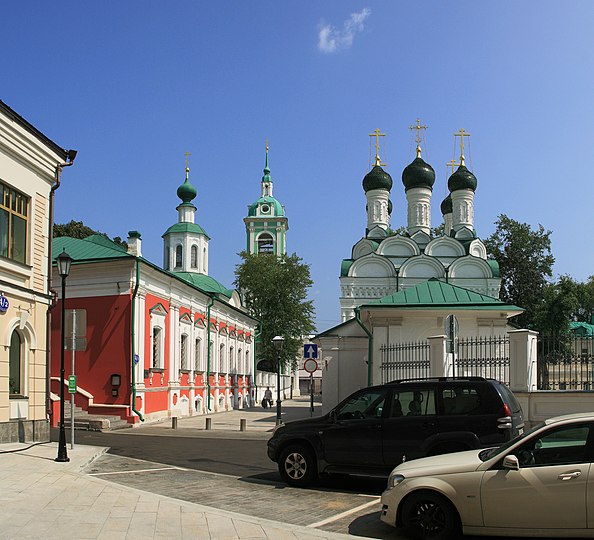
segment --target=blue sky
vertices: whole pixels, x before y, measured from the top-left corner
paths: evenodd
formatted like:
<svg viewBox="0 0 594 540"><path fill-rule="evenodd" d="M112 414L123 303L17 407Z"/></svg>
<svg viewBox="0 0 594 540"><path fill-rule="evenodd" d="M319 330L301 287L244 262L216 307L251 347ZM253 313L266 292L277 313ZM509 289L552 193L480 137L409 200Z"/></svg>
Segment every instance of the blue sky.
<svg viewBox="0 0 594 540"><path fill-rule="evenodd" d="M436 170L431 224L440 224L439 204L446 194L446 162L455 157L453 133L462 127L471 133L469 163L478 180L475 202L475 226L481 239L491 235L498 214L551 230L556 273L584 280L594 273L592 234L594 118L594 3L590 1L409 2L303 1L54 1L20 1L3 10L1 99L62 147L79 150L74 167L66 169L56 199L56 222L78 220L109 235L125 237L130 229L142 232L144 257L162 263L162 233L178 219L176 190L184 178L184 152L190 151L191 181L198 189L196 221L210 234L210 275L230 287L240 251L244 249L247 206L259 197L266 137L270 142L270 161L275 195L285 206L289 220L288 247L311 265L318 331L339 323L339 264L366 230L365 199L361 182L369 167L369 134L377 127L387 134L381 154L394 181L392 227L406 225L406 201L400 180L402 169L415 157L410 127L418 116L427 127L424 157Z"/></svg>

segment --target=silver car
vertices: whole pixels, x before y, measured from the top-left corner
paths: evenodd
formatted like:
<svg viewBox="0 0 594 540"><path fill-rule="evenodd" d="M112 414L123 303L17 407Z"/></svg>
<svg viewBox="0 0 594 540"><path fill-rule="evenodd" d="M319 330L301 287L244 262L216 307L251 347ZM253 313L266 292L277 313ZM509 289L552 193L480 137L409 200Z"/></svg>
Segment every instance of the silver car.
<svg viewBox="0 0 594 540"><path fill-rule="evenodd" d="M382 521L394 526L405 528L412 537L436 540L457 539L463 534L481 535L547 537L594 537L594 412L555 417L539 424L524 434L497 448L474 450L419 459L403 463L395 468L390 475L387 488L382 495Z"/></svg>

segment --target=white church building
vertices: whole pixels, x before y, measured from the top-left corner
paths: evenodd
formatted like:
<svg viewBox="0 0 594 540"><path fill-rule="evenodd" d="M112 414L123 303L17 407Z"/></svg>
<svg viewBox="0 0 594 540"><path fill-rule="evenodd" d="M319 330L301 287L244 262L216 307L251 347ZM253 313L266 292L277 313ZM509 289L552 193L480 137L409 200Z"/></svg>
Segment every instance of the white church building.
<svg viewBox="0 0 594 540"><path fill-rule="evenodd" d="M407 227L398 235L390 228L392 177L382 168L376 131L376 163L363 180L367 212L365 236L354 244L350 257L342 261L340 277L340 303L342 323L317 335L314 340L322 349L324 372L324 410L328 409L358 388L383 382L382 365L386 363L387 354L403 343L417 343L445 333L444 324L450 314L457 318L459 336L502 336L509 330L508 319L522 312L521 308L505 304L498 299L501 280L497 262L488 258L484 243L478 238L474 225L474 200L478 180L465 164L463 139L467 134L461 129L461 152L459 166L448 179L449 194L440 204L443 222L437 235L431 225L431 200L435 178L434 169L421 158L421 139L417 136L416 158L402 171L402 181L407 202Z"/></svg>

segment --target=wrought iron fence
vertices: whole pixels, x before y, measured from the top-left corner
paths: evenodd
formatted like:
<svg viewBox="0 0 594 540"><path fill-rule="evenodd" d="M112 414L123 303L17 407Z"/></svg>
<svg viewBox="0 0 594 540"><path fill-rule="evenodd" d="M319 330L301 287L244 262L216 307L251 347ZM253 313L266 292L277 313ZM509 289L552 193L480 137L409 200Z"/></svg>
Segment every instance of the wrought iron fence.
<svg viewBox="0 0 594 540"><path fill-rule="evenodd" d="M405 342L397 344L385 345L380 346L381 358L380 370L381 369L383 383L398 379L428 377L430 376L429 345L427 342Z"/></svg>
<svg viewBox="0 0 594 540"><path fill-rule="evenodd" d="M540 334L538 338L538 390L594 390L594 337L583 337L570 334Z"/></svg>
<svg viewBox="0 0 594 540"><path fill-rule="evenodd" d="M508 385L510 380L510 368L509 337L505 336L489 336L485 337L479 337L459 338L454 373L455 376L479 376L496 379Z"/></svg>

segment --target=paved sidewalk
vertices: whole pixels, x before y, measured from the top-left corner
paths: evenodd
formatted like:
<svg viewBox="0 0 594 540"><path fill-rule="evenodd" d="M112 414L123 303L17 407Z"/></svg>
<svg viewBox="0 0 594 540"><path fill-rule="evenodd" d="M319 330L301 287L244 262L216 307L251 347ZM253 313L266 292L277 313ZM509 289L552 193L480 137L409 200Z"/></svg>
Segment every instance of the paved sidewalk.
<svg viewBox="0 0 594 540"><path fill-rule="evenodd" d="M53 460L57 454L57 442L33 445L17 443L0 445L0 540L18 538L71 539L103 539L107 540L159 538L166 539L257 539L292 540L345 539L349 536L234 513L138 490L84 474L84 468L108 449L77 444L73 450L68 446L69 463L58 463ZM252 409L228 411L209 415L178 419L177 434L192 436L225 436L234 435L244 438L269 438L276 424L276 408L264 409L260 406ZM310 417L309 400L304 397L283 401L283 421ZM157 433L172 432L172 421L141 425L138 429ZM314 416L321 415L321 404L316 402ZM211 418L211 430L205 430L206 418ZM245 419L246 431L240 431L240 419Z"/></svg>
<svg viewBox="0 0 594 540"><path fill-rule="evenodd" d="M177 419L176 435L183 436L206 437L226 437L233 436L247 439L252 438L265 439L271 436L276 424L276 406L265 409L259 405L252 408L228 411L190 417L181 417ZM282 401L281 412L282 423L311 417L309 396L303 396ZM142 429L145 433L158 434L166 432L171 433L173 424L171 419L166 419L158 422L139 424L132 429ZM322 407L318 397L314 404L313 417L321 416ZM241 419L245 420L246 431L240 431ZM206 430L207 419L210 419L211 430Z"/></svg>
<svg viewBox="0 0 594 540"><path fill-rule="evenodd" d="M0 539L27 538L62 539L103 539L107 540L159 538L166 539L258 539L289 540L345 539L349 536L237 514L162 496L115 484L83 473L83 468L108 449L98 447L78 445L68 451L71 462L59 463L54 461L57 451L57 443L46 443L33 446L19 443L0 445Z"/></svg>

